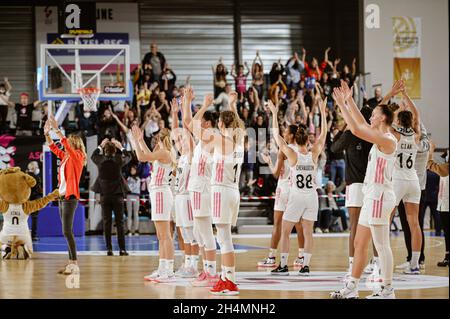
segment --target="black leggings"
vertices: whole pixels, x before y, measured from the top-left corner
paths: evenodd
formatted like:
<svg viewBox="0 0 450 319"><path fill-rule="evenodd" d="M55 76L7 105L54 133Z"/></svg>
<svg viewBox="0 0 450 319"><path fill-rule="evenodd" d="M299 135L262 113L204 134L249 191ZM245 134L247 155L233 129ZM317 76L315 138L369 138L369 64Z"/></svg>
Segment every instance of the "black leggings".
<svg viewBox="0 0 450 319"><path fill-rule="evenodd" d="M77 261L77 256L76 245L73 230L73 224L75 212L78 204L78 200L72 196L68 199L63 199L59 201L59 211L62 224L62 228L64 236L67 242L69 255L69 260L73 261Z"/></svg>
<svg viewBox="0 0 450 319"><path fill-rule="evenodd" d="M403 201L401 201L398 206L398 211L404 235L405 244L408 252L407 259L408 263L411 259L412 255L411 234L409 226L406 215L405 207L404 206ZM423 228L425 213L424 205L425 191L422 191L420 204L419 211L419 223L421 231L422 237L421 256L420 254L419 262L424 262L425 260L424 250L425 246L425 239L424 235Z"/></svg>
<svg viewBox="0 0 450 319"><path fill-rule="evenodd" d="M443 229L444 229L445 241L446 256L448 257L448 256L450 245L449 241L450 237L450 232L449 234L450 229L449 228L450 214L447 210L447 212L444 212L440 211L439 214L440 212L441 221Z"/></svg>

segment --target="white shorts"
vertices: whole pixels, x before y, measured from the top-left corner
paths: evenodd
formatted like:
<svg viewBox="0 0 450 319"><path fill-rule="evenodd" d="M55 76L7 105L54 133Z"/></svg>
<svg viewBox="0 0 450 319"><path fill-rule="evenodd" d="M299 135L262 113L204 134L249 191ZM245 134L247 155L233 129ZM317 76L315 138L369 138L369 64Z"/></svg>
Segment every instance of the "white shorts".
<svg viewBox="0 0 450 319"><path fill-rule="evenodd" d="M179 227L193 227L193 213L191 205L190 198L188 194L179 195L181 194L175 196L175 203L174 208L175 206L176 226Z"/></svg>
<svg viewBox="0 0 450 319"><path fill-rule="evenodd" d="M403 180L393 179L393 185L394 189L396 198L396 205L397 207L402 199L404 203L410 203L419 204L420 202L421 192L420 185L418 180Z"/></svg>
<svg viewBox="0 0 450 319"><path fill-rule="evenodd" d="M160 189L150 189L151 213L151 217L152 221L171 221L171 215L173 203L173 196L172 191L168 188Z"/></svg>
<svg viewBox="0 0 450 319"><path fill-rule="evenodd" d="M347 186L346 185L345 203L345 207L361 207L363 206L363 202L364 196L362 189L363 187L363 183L353 183Z"/></svg>
<svg viewBox="0 0 450 319"><path fill-rule="evenodd" d="M211 205L213 214L212 219L213 224L231 224L232 226L236 226L240 202L240 194L238 189L228 187L220 186L211 186Z"/></svg>
<svg viewBox="0 0 450 319"><path fill-rule="evenodd" d="M289 192L290 188L288 184L283 184L277 186L275 197L274 211L278 211L285 212L286 210L288 200L289 196Z"/></svg>
<svg viewBox="0 0 450 319"><path fill-rule="evenodd" d="M379 199L375 198L369 194L364 196L364 202L360 214L358 224L363 226L368 227L372 225L390 225L391 214L396 205L395 204L395 198L393 193L391 196L384 194Z"/></svg>
<svg viewBox="0 0 450 319"><path fill-rule="evenodd" d="M205 187L205 191L201 192L190 191L189 194L194 217L210 217L211 215L211 198L210 187Z"/></svg>
<svg viewBox="0 0 450 319"><path fill-rule="evenodd" d="M286 210L283 215L283 220L296 223L303 219L310 221L317 221L319 206L318 195L316 191L309 193L303 193L292 191L290 191Z"/></svg>

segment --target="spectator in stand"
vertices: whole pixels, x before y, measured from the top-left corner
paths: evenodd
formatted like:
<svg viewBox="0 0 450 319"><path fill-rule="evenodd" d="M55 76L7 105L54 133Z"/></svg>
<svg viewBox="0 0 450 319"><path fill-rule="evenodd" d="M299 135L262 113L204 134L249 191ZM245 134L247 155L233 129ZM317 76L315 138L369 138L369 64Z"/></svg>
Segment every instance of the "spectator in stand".
<svg viewBox="0 0 450 319"><path fill-rule="evenodd" d="M345 211L339 207L336 200L336 196L341 194L343 188L336 188L335 184L331 181L328 181L324 189L324 196L319 197L319 216L318 218L320 227L323 233L328 233L332 225L332 217L340 218L342 227L342 231L347 231L348 227L347 219Z"/></svg>
<svg viewBox="0 0 450 319"><path fill-rule="evenodd" d="M113 117L113 113L110 106L108 108L104 110L103 115L100 117L97 125L98 127L99 140L102 141L106 138L109 139L120 139L119 129L117 123Z"/></svg>
<svg viewBox="0 0 450 319"><path fill-rule="evenodd" d="M294 56L289 59L286 65L286 71L287 75L286 80L286 84L289 89L293 89L297 90L299 87L299 83L301 79L301 75L304 69L304 57L302 62L298 56L297 52L294 52Z"/></svg>
<svg viewBox="0 0 450 319"><path fill-rule="evenodd" d="M382 103L381 102L383 99L381 87L376 87L374 91L374 97L366 101L364 101L364 104L366 104L373 109L378 105Z"/></svg>
<svg viewBox="0 0 450 319"><path fill-rule="evenodd" d="M137 114L141 121L144 119L142 118L150 107L151 105L151 100L153 93L157 86L156 82L149 87L145 84L140 87L139 90L136 95L136 102Z"/></svg>
<svg viewBox="0 0 450 319"><path fill-rule="evenodd" d="M159 79L159 85L171 101L172 97L173 98L172 94L174 89L177 77L176 76L174 72L169 66L167 63L166 63L163 71Z"/></svg>
<svg viewBox="0 0 450 319"><path fill-rule="evenodd" d="M304 66L305 72L307 78L314 78L319 81L320 80L325 69L328 64L328 54L331 49L332 48L327 48L325 51L324 61L319 65L317 60L314 56L313 58L310 66L306 60L306 51L304 47L302 50L303 53L302 58Z"/></svg>
<svg viewBox="0 0 450 319"><path fill-rule="evenodd" d="M221 93L226 91L226 86L228 85L226 77L228 73L228 72L222 60L222 57L220 57L218 63L212 66L213 75L214 79L214 98L217 99Z"/></svg>
<svg viewBox="0 0 450 319"><path fill-rule="evenodd" d="M257 92L259 99L263 99L264 89L264 72L263 63L258 50L256 53L256 56L252 64L252 86Z"/></svg>
<svg viewBox="0 0 450 319"><path fill-rule="evenodd" d="M134 140L131 133L131 127L134 125L139 125L139 120L140 119L135 116L135 112L133 110L129 110L129 108L125 108L125 115L124 122L122 122L118 116L114 113L112 113L112 115L114 119L125 135L125 138L123 138L124 142L124 147L127 151L131 151L135 149L134 144Z"/></svg>
<svg viewBox="0 0 450 319"><path fill-rule="evenodd" d="M164 91L160 91L157 98L152 104L152 108L155 108L158 113L160 114L161 118L165 123L165 127L168 127L170 123L169 124L170 107L168 102L166 98L166 94Z"/></svg>
<svg viewBox="0 0 450 319"><path fill-rule="evenodd" d="M75 121L77 122L78 130L80 130L86 136L92 136L96 134L97 134L97 127L96 129L97 121L97 112L93 112L88 110L84 110L82 106L81 107L79 103L78 102L75 108Z"/></svg>
<svg viewBox="0 0 450 319"><path fill-rule="evenodd" d="M230 83L225 85L225 90L220 92L220 94L214 99L213 104L214 105L217 112L230 109L229 108L229 93L232 91Z"/></svg>
<svg viewBox="0 0 450 319"><path fill-rule="evenodd" d="M142 64L144 68L148 68L148 66L151 66L152 75L154 80L156 80L160 79L160 77L166 64L166 60L164 56L161 52L158 52L158 48L156 43L151 43L150 48L151 51L146 54L145 55L143 59Z"/></svg>
<svg viewBox="0 0 450 319"><path fill-rule="evenodd" d="M279 81L282 81L285 74L285 69L281 62L281 59L278 59L278 61L273 63L271 70L269 74L270 84L271 86Z"/></svg>
<svg viewBox="0 0 450 319"><path fill-rule="evenodd" d="M240 65L239 65L237 75L236 73L234 63L231 67L231 74L235 81L236 91L238 94L238 99L242 99L247 89L247 78L250 72L247 62L244 62L244 65ZM245 74L244 66L247 72Z"/></svg>
<svg viewBox="0 0 450 319"><path fill-rule="evenodd" d="M284 94L286 94L287 90L287 87L282 80L282 76L280 75L279 74L279 79L274 83L271 86L269 90L269 99L272 100L273 103L276 103L277 99L281 99Z"/></svg>
<svg viewBox="0 0 450 319"><path fill-rule="evenodd" d="M244 124L246 128L247 128L251 127L254 123L254 120L252 116L251 115L249 107L245 106L240 108L240 117Z"/></svg>
<svg viewBox="0 0 450 319"><path fill-rule="evenodd" d="M16 136L32 136L33 125L32 124L32 114L33 110L37 107L40 102L35 100L33 103L29 103L29 95L26 93L20 93L20 103L15 103L15 109L17 114L16 127ZM8 103L11 105L14 103L10 102Z"/></svg>
<svg viewBox="0 0 450 319"><path fill-rule="evenodd" d="M137 166L133 164L130 168L129 175L127 178L127 182L130 192L127 196L127 200L126 204L127 210L127 236L139 236L139 217L140 197L141 183L141 179L138 174Z"/></svg>
<svg viewBox="0 0 450 319"><path fill-rule="evenodd" d="M40 171L38 162L34 161L30 161L32 162L28 163L26 173L34 177L36 181L36 185L31 189L31 194L29 200L35 200L42 197L43 194L42 181L40 177ZM39 239L37 235L38 223L38 212L31 213L31 233L32 241L38 241Z"/></svg>
<svg viewBox="0 0 450 319"><path fill-rule="evenodd" d="M156 135L159 131L159 121L161 117L160 113L153 107L147 111L144 118L146 118L141 126L141 128L144 132L144 136L147 143Z"/></svg>
<svg viewBox="0 0 450 319"><path fill-rule="evenodd" d="M0 134L6 133L10 130L6 127L6 123L8 115L9 103L10 93L12 89L12 87L10 83L9 82L7 77L4 78L4 83L0 83Z"/></svg>

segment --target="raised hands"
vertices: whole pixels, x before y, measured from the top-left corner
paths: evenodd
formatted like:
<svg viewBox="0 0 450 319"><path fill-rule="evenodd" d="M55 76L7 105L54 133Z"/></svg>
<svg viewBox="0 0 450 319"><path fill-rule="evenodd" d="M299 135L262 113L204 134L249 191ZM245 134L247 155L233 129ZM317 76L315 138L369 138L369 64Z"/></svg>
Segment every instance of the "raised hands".
<svg viewBox="0 0 450 319"><path fill-rule="evenodd" d="M121 148L122 150L123 145L120 143L122 142L120 142L114 138L110 140L112 141L111 142L115 145L116 148L120 150Z"/></svg>
<svg viewBox="0 0 450 319"><path fill-rule="evenodd" d="M171 112L174 114L178 114L179 110L179 107L177 98L173 98L170 103L171 108Z"/></svg>
<svg viewBox="0 0 450 319"><path fill-rule="evenodd" d="M203 105L204 107L208 107L213 103L214 99L214 95L211 93L209 93L204 96Z"/></svg>
<svg viewBox="0 0 450 319"><path fill-rule="evenodd" d="M346 99L345 94L342 90L342 89L337 87L335 88L334 88L332 96L336 103L339 107L345 107Z"/></svg>
<svg viewBox="0 0 450 319"><path fill-rule="evenodd" d="M138 127L140 126L134 125L132 128L132 134L133 138L137 141L142 141L144 140L143 131Z"/></svg>
<svg viewBox="0 0 450 319"><path fill-rule="evenodd" d="M229 104L232 105L237 102L238 95L237 92L233 91L232 91L228 94L229 98Z"/></svg>
<svg viewBox="0 0 450 319"><path fill-rule="evenodd" d="M275 106L273 102L269 99L267 103L267 106L273 115L273 116L277 116L278 110L278 106Z"/></svg>
<svg viewBox="0 0 450 319"><path fill-rule="evenodd" d="M352 98L353 94L353 87L351 88L350 89L346 81L341 80L341 89L344 94L346 102L347 101L351 98Z"/></svg>
<svg viewBox="0 0 450 319"><path fill-rule="evenodd" d="M326 113L327 105L327 98L326 96L324 100L320 100L319 103L319 108L322 115Z"/></svg>
<svg viewBox="0 0 450 319"><path fill-rule="evenodd" d="M102 148L104 148L106 144L107 142L108 144L109 140L108 138L104 138L101 143L100 146Z"/></svg>

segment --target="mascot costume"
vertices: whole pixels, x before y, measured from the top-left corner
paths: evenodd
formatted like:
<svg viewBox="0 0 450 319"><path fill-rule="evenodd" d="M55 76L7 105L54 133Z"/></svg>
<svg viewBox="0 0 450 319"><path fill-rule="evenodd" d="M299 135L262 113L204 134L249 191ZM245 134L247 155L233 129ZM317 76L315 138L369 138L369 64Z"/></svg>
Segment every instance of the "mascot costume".
<svg viewBox="0 0 450 319"><path fill-rule="evenodd" d="M32 187L36 184L36 180L31 176L21 171L19 167L14 167L0 170L0 213L3 214L3 227L0 233L0 244L3 250L2 257L5 259L26 259L30 258L33 251L32 241L27 221L30 214L44 208L48 203L57 199L59 194L57 189L48 195L40 199L29 201Z"/></svg>

